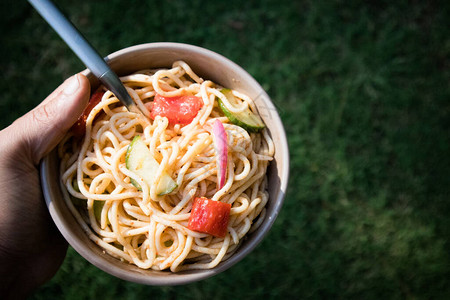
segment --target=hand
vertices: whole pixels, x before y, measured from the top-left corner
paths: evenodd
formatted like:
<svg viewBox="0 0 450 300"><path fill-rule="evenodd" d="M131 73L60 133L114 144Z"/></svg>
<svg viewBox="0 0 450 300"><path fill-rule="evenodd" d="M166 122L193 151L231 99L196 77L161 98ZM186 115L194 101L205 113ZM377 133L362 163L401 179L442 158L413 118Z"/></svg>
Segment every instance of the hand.
<svg viewBox="0 0 450 300"><path fill-rule="evenodd" d="M34 289L52 277L56 272L62 263L67 249L67 244L58 231L50 217L42 195L38 169L40 160L54 148L81 114L89 99L90 89L89 81L80 73L68 79L38 106L17 120L11 125L0 132L0 279L0 296L15 299L24 297Z"/></svg>

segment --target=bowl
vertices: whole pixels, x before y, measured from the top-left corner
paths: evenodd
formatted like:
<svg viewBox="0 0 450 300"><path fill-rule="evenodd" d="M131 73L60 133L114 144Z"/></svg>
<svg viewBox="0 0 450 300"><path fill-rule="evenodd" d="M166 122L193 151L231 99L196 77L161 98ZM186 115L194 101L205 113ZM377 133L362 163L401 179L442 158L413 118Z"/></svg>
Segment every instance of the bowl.
<svg viewBox="0 0 450 300"><path fill-rule="evenodd" d="M205 279L225 271L248 255L263 239L268 233L279 213L283 203L287 187L289 172L289 157L288 146L285 131L276 109L269 97L257 81L242 68L233 62L219 54L203 48L191 45L176 43L148 43L134 46L117 51L106 57L106 60L113 70L120 75L125 75L138 70L147 68L170 67L175 60L185 60L200 77L211 80L221 85L247 94L254 100L261 116L267 126L276 147L274 160L269 164L268 173L269 202L266 207L266 216L259 228L242 240L239 248L233 255L212 269L183 271L175 273L168 271L144 270L108 255L87 236L65 204L59 182L59 160L55 150L43 159L40 167L41 181L44 197L51 216L59 230L68 242L81 256L100 269L121 279L142 284L163 286L168 285L181 285ZM99 84L89 70L84 71L94 88Z"/></svg>

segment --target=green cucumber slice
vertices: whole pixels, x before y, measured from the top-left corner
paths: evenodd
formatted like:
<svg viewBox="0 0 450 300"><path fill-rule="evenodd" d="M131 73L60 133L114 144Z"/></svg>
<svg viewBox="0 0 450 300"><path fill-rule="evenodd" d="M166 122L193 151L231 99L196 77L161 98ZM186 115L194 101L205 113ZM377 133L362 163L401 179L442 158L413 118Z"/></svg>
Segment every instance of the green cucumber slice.
<svg viewBox="0 0 450 300"><path fill-rule="evenodd" d="M125 160L127 169L141 176L145 182L149 185L153 184L155 174L159 167L159 163L155 160L147 146L141 139L140 136L135 136L128 148L127 151ZM164 171L157 187L156 194L160 196L165 195L173 191L177 186L174 180ZM131 179L131 183L141 191L141 187L135 180Z"/></svg>
<svg viewBox="0 0 450 300"><path fill-rule="evenodd" d="M105 203L105 201L94 200L93 207L94 215L98 222L100 222L101 219L101 215L103 207Z"/></svg>
<svg viewBox="0 0 450 300"><path fill-rule="evenodd" d="M217 97L219 106L225 115L232 123L241 127L245 129L250 132L258 132L266 126L259 116L255 114L248 108L242 112L236 113L229 111L222 101ZM230 89L222 89L221 91L226 97L229 102L233 107L237 107L239 103L235 97Z"/></svg>

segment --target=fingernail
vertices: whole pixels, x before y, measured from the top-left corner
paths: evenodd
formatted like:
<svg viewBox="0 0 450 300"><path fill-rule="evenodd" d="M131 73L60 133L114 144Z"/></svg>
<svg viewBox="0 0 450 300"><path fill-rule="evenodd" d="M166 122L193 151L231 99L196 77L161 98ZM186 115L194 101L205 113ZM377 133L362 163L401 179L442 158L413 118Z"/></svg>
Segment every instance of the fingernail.
<svg viewBox="0 0 450 300"><path fill-rule="evenodd" d="M79 85L78 74L72 77L67 85L64 90L64 94L69 95L73 94L79 87Z"/></svg>

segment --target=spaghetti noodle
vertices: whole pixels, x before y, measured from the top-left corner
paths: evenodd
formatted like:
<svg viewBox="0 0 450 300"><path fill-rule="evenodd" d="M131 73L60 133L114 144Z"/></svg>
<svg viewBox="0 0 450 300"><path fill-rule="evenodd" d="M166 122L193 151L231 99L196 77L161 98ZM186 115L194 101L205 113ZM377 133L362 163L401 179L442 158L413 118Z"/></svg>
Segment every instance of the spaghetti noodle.
<svg viewBox="0 0 450 300"><path fill-rule="evenodd" d="M231 105L221 91L221 87L210 81L198 77L185 62L176 61L170 69L144 70L121 78L132 98L146 116L129 112L110 91L105 91L100 101L87 116L85 136L80 140L69 133L59 145L58 152L61 162L60 169L65 200L72 213L89 237L109 254L144 269L179 271L190 269L204 269L213 268L233 254L246 234L256 229L263 221L268 200L266 170L275 153L274 145L266 128L257 133L250 133L241 127L231 123L218 106L218 98L233 113L249 109L257 115L255 103L246 95L233 90L233 94L239 101L240 107ZM225 237L219 237L191 230L187 227L195 196L231 204L229 219ZM169 123L168 118L159 116L150 119L150 110L156 94L166 97L189 95L200 97L203 104L194 119L187 125ZM152 184L146 184L139 175L127 168L126 160L127 151L133 138L139 135L159 165ZM225 184L219 189L215 148L211 128L214 120L222 122L227 138L228 155ZM157 194L156 187L164 171L176 182L176 188L165 195ZM132 181L140 182L138 188Z"/></svg>

